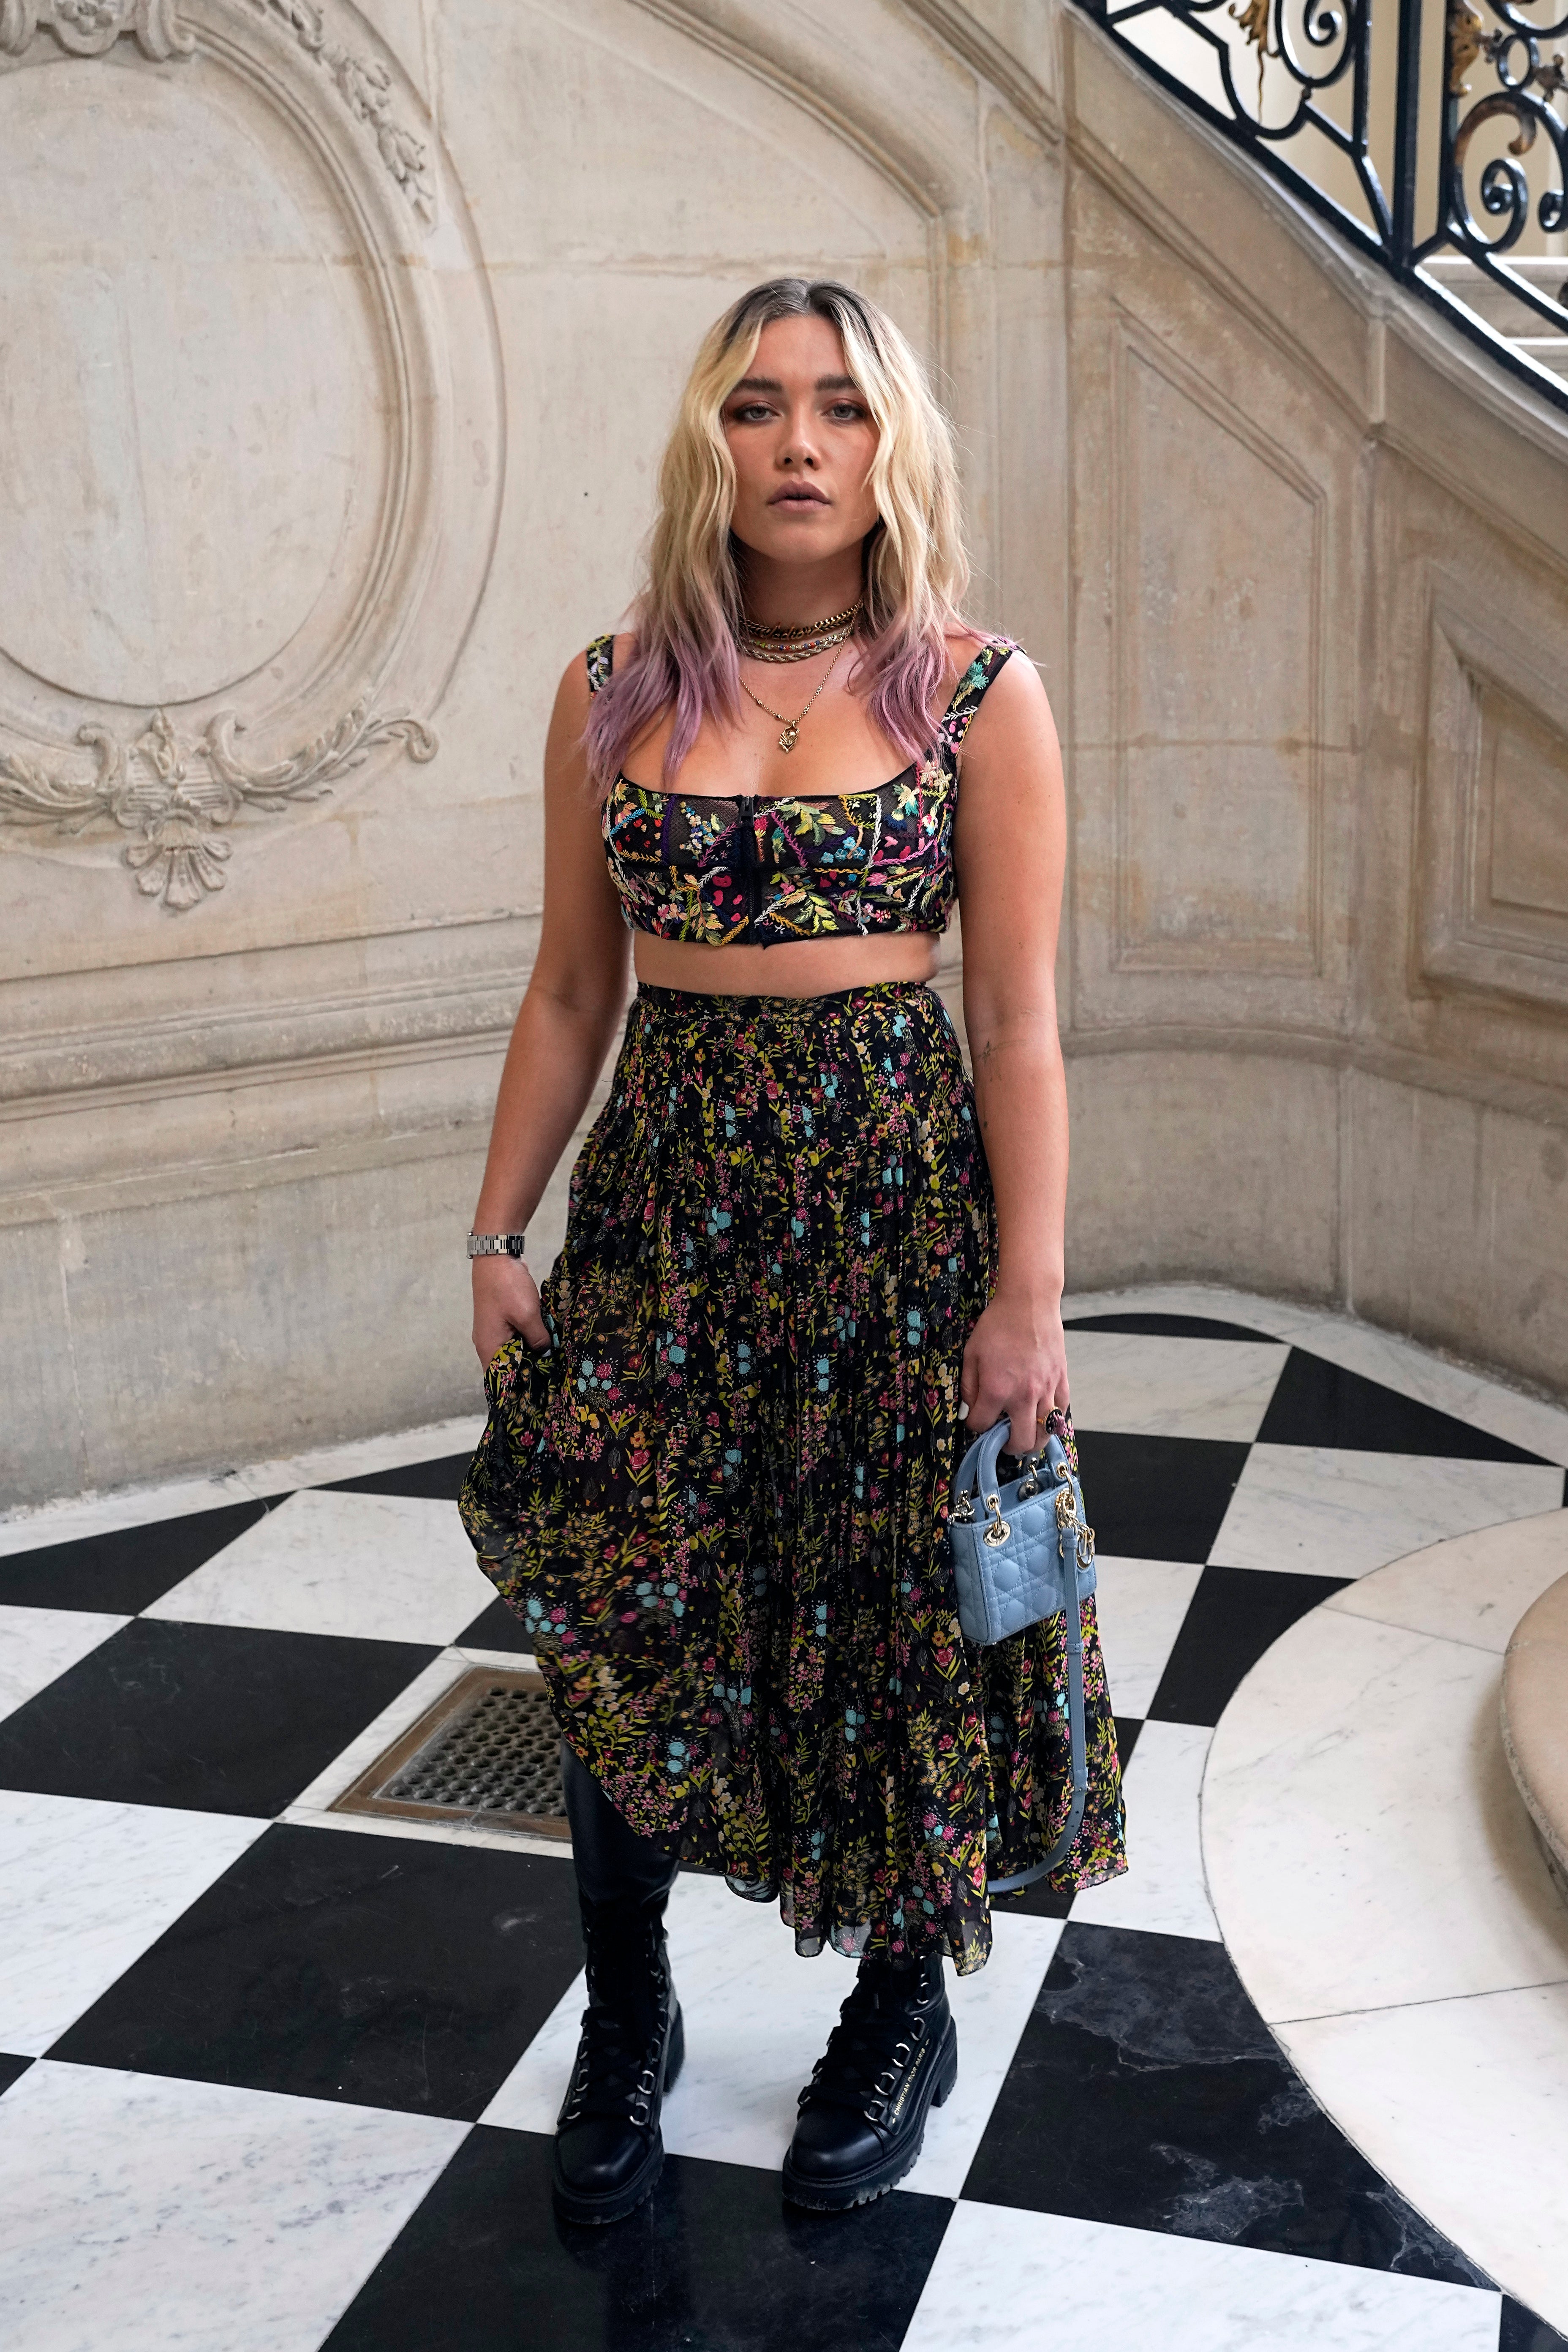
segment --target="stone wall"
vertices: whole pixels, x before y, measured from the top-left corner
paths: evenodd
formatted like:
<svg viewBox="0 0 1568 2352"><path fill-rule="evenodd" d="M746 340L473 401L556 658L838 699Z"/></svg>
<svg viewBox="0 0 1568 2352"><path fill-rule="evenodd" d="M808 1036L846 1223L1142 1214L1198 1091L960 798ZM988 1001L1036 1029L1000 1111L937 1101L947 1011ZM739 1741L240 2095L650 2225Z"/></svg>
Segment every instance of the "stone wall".
<svg viewBox="0 0 1568 2352"><path fill-rule="evenodd" d="M500 1055L537 936L540 745L562 663L626 604L658 448L694 338L734 291L784 268L847 274L890 306L934 362L963 438L982 617L1023 638L1043 666L1068 747L1074 851L1061 992L1075 1111L1072 1279L1194 1273L1321 1297L1560 1388L1568 1321L1568 714L1559 677L1568 535L1562 429L1170 106L1075 15L1033 0L133 0L85 17L46 0L0 30L0 1276L6 1341L0 1496L15 1501L243 1458L460 1410L477 1401L461 1250ZM563 1182L538 1224L559 1233Z"/></svg>

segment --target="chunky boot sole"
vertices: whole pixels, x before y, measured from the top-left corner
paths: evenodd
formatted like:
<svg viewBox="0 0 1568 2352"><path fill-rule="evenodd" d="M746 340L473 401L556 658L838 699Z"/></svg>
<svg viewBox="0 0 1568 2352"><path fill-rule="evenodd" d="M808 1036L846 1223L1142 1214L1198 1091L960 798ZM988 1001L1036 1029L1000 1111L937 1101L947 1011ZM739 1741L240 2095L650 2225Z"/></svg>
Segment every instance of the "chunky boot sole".
<svg viewBox="0 0 1568 2352"><path fill-rule="evenodd" d="M592 2227L611 2224L626 2218L649 2198L661 2174L665 2155L661 2134L656 2126L647 2158L635 2173L616 2189L597 2195L574 2188L561 2174L558 2143L552 2158L552 2190L555 2210L563 2221ZM678 2004L666 2047L664 2071L658 2102L677 2080L684 2060L684 2017Z"/></svg>
<svg viewBox="0 0 1568 2352"><path fill-rule="evenodd" d="M911 2169L921 2155L929 2109L942 2106L955 2085L958 2069L956 2023L951 2019L932 2067L928 2087L890 2147L876 2164L832 2181L796 2175L786 2155L783 2169L784 2195L789 2203L809 2210L826 2211L846 2210L876 2200L894 2188Z"/></svg>

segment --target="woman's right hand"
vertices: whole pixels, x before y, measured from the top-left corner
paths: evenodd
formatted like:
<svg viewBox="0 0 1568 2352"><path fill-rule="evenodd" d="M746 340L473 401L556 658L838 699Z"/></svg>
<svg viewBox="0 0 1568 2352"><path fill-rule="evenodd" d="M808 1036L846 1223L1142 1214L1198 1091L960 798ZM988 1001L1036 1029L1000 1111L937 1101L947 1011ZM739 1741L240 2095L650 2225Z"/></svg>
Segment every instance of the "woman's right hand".
<svg viewBox="0 0 1568 2352"><path fill-rule="evenodd" d="M519 1332L534 1349L546 1345L547 1338L536 1281L523 1260L488 1255L472 1260L473 1318L472 1339L482 1367L488 1368L498 1349Z"/></svg>

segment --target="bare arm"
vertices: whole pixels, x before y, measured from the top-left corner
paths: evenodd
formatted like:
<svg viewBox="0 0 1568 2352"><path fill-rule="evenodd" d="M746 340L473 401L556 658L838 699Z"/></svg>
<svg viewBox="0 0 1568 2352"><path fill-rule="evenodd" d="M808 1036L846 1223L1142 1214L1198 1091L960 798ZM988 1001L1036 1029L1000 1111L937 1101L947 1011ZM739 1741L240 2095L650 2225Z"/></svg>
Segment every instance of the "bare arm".
<svg viewBox="0 0 1568 2352"><path fill-rule="evenodd" d="M1008 1451L1020 1454L1035 1450L1037 1422L1069 1396L1060 1312L1068 1144L1065 1075L1058 1033L1054 971L1065 862L1065 803L1059 747L1046 694L1031 664L1016 655L994 679L965 740L955 839L963 931L963 998L981 1129L995 1194L999 1250L997 1286L965 1349L962 1391L975 1434L1005 1415L1013 1423Z"/></svg>
<svg viewBox="0 0 1568 2352"><path fill-rule="evenodd" d="M545 750L545 888L540 948L503 1066L485 1172L474 1219L476 1233L522 1231L534 1212L586 1105L626 1004L630 945L605 862L599 824L579 743L589 701L585 667L580 656L569 665L558 689ZM535 1278L524 1262L489 1256L473 1261L474 1345L482 1363L517 1330L534 1347L546 1339Z"/></svg>

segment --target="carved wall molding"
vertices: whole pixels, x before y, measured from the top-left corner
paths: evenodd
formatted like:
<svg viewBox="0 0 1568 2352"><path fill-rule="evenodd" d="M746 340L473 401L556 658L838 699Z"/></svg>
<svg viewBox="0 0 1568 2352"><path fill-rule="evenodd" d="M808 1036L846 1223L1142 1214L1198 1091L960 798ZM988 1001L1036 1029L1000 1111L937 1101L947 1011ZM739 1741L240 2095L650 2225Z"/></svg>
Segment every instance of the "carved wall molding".
<svg viewBox="0 0 1568 2352"><path fill-rule="evenodd" d="M112 828L132 835L121 853L140 892L181 913L223 886L231 847L222 832L245 812L279 814L301 803L319 800L381 744L401 740L411 758L423 763L436 756L437 740L429 729L410 716L373 716L367 698L359 699L331 730L295 753L258 768L244 761L233 740L243 724L232 711L213 716L198 740L184 736L162 709L129 743L98 725L79 730L79 742L95 754L95 772L79 777L56 772L15 752L0 754L0 817L47 826L72 837Z"/></svg>
<svg viewBox="0 0 1568 2352"><path fill-rule="evenodd" d="M251 0L287 29L331 79L349 111L372 132L384 163L425 228L434 226L436 197L426 146L396 113L391 71L384 61L356 55L329 37L322 10L307 0Z"/></svg>
<svg viewBox="0 0 1568 2352"><path fill-rule="evenodd" d="M247 0L283 26L331 80L349 112L370 131L384 166L425 228L434 226L436 196L427 145L408 126L397 110L392 71L383 60L356 53L331 37L324 11L309 0ZM0 53L23 56L41 30L51 34L66 54L84 58L104 56L122 36L133 39L145 58L160 63L195 54L196 36L180 21L177 0L0 0Z"/></svg>
<svg viewBox="0 0 1568 2352"><path fill-rule="evenodd" d="M1423 766L1418 923L1420 971L1429 985L1530 1003L1559 1013L1568 1006L1568 704L1552 637L1541 630L1546 615L1490 608L1483 620L1458 581L1435 582L1430 603L1428 691Z"/></svg>
<svg viewBox="0 0 1568 2352"><path fill-rule="evenodd" d="M134 123L177 142L183 122L212 122L214 140L243 136L252 174L275 154L295 246L354 341L344 366L362 423L351 442L328 444L344 520L328 522L308 576L295 564L278 600L264 569L243 580L234 619L214 600L213 655L178 665L191 684L141 683L132 659L97 677L68 622L0 626L0 825L14 846L56 860L103 856L97 844L118 835L141 894L170 914L190 915L223 890L240 821L286 818L390 751L426 762L438 748L427 720L461 648L489 570L504 475L504 414L497 335L487 276L461 193L416 89L349 1L174 0L0 0L0 88L15 124L54 120L68 101L48 97L54 68L124 45L114 86ZM37 303L54 299L47 260L23 285ZM245 439L238 409L263 394L237 377L235 438ZM279 753L256 764L235 749L241 735ZM315 413L307 383L297 404L307 434ZM172 174L172 235L179 236L178 171ZM45 144L32 176L46 183L53 149ZM280 642L264 642L275 612Z"/></svg>
<svg viewBox="0 0 1568 2352"><path fill-rule="evenodd" d="M1237 973L1317 978L1323 968L1323 911L1326 491L1297 458L1184 357L1118 305L1113 314L1110 359L1113 582L1110 601L1113 755L1110 969L1123 974ZM1233 467L1253 467L1253 496L1211 494L1202 525L1224 537L1205 573L1221 597L1250 575L1275 591L1279 630L1268 633L1260 616L1233 623L1239 638L1265 639L1234 679L1235 692L1211 713L1213 647L1189 664L1181 657L1182 636L1199 617L1184 597L1163 617L1163 693L1196 695L1189 706L1143 710L1136 638L1151 593L1144 533L1167 511L1138 461L1139 402L1154 397L1174 404L1189 463L1197 463L1196 427L1204 425L1234 449ZM1189 763L1191 788L1176 794L1172 767L1153 798L1163 814L1190 802L1191 847L1174 874L1168 835L1162 855L1137 837L1133 763L1160 743ZM1279 534L1292 520L1301 541L1288 595L1281 593ZM1223 709L1226 726L1243 719L1241 737L1202 743L1192 733ZM1283 496L1275 513L1263 515L1260 494L1269 484ZM1168 927L1154 914L1153 886L1167 889ZM1295 774L1294 809L1282 787L1288 772Z"/></svg>

